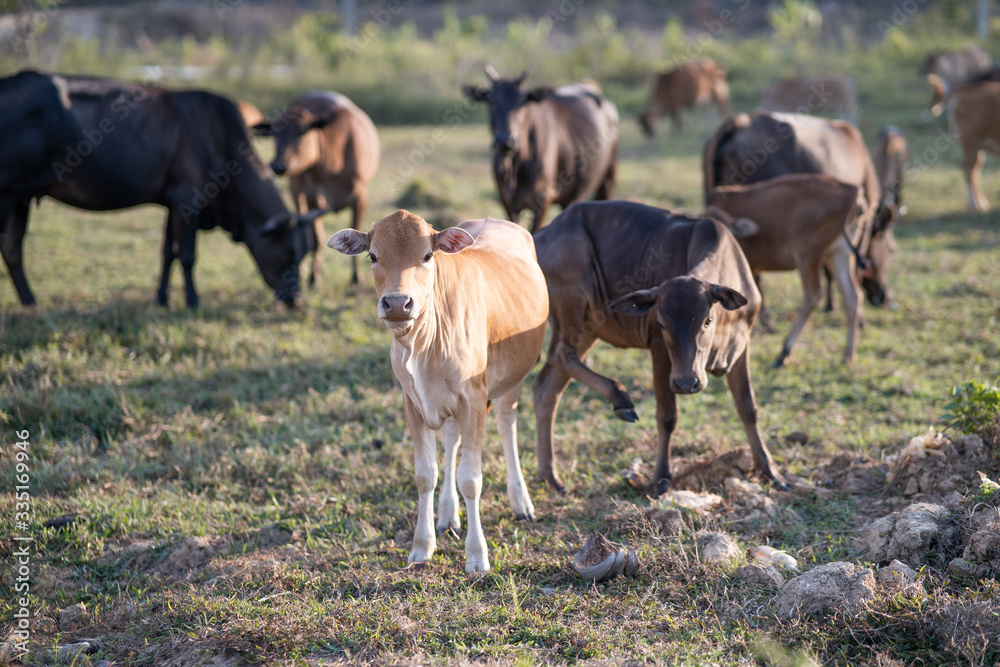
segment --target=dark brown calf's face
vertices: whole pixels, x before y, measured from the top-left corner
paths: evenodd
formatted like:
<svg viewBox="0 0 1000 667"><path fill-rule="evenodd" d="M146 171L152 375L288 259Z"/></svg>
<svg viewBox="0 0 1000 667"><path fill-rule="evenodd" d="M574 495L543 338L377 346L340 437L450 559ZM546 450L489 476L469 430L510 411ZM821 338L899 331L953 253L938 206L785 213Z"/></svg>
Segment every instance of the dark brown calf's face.
<svg viewBox="0 0 1000 667"><path fill-rule="evenodd" d="M861 284L870 303L875 306L881 306L890 302L890 294L888 284L888 277L896 248L892 227L877 227L872 236L868 254L869 270L861 272Z"/></svg>
<svg viewBox="0 0 1000 667"><path fill-rule="evenodd" d="M319 159L321 135L318 131L325 127L331 120L330 116L316 114L308 110L292 106L277 119L260 123L254 127L255 134L275 136L275 157L270 166L276 175L297 176L315 165Z"/></svg>
<svg viewBox="0 0 1000 667"><path fill-rule="evenodd" d="M520 111L527 103L541 100L550 93L550 89L542 88L526 92L521 85L525 77L525 72L516 79L499 79L492 70L488 68L487 73L491 80L491 88L481 88L473 86L462 87L466 96L475 101L487 102L489 108L490 126L493 137L492 147L495 152L502 154L515 152L521 140L521 127L522 121Z"/></svg>
<svg viewBox="0 0 1000 667"><path fill-rule="evenodd" d="M707 386L706 368L717 335L718 317L722 310L735 310L747 304L747 299L736 290L687 276L681 276L669 280L654 288L632 292L612 302L608 307L613 311L640 317L655 308L656 323L660 330L671 361L670 390L677 394L689 394L699 392Z"/></svg>
<svg viewBox="0 0 1000 667"><path fill-rule="evenodd" d="M377 222L368 234L352 229L345 229L332 236L327 245L345 254L356 255L367 252L370 260L377 296L377 315L396 336L404 336L412 330L417 319L423 314L433 298L435 274L434 256L436 252L459 253L474 242L472 236L461 228L451 228L439 233L421 218L406 211L398 211Z"/></svg>

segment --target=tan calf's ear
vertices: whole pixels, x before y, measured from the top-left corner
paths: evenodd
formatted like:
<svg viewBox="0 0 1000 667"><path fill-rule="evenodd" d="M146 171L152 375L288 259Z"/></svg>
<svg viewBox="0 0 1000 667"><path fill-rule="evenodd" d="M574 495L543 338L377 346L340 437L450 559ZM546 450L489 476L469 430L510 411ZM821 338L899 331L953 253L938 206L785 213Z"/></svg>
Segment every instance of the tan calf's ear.
<svg viewBox="0 0 1000 667"><path fill-rule="evenodd" d="M370 237L368 233L364 233L350 228L339 231L331 237L327 243L327 246L344 254L349 255L359 255L369 250L370 244Z"/></svg>
<svg viewBox="0 0 1000 667"><path fill-rule="evenodd" d="M457 227L452 227L433 235L433 247L435 251L440 250L448 254L452 254L460 252L474 243L474 238L464 229Z"/></svg>

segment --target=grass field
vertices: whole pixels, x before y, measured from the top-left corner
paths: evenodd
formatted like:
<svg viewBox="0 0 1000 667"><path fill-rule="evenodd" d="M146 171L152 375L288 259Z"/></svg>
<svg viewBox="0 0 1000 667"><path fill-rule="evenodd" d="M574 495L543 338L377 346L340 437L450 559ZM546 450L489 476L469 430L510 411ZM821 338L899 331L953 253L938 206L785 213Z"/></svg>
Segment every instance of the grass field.
<svg viewBox="0 0 1000 667"><path fill-rule="evenodd" d="M445 537L429 567L405 570L417 498L400 394L387 360L390 336L376 318L374 290L347 287L348 261L329 250L321 288L307 294L303 314L278 309L245 249L218 232L200 234L195 272L203 306L195 314L183 311L179 271L174 276L172 309L154 306L164 213L155 207L94 215L45 201L32 215L25 262L40 306L23 310L6 276L0 286L0 409L5 425L0 520L14 525L14 430L29 430L33 535L31 607L38 614L28 663L49 663L46 650L82 638L96 638L97 651L84 660L146 665L359 663L618 664L803 664L812 655L823 664L992 664L1000 649L958 646L926 624L929 612L951 600L987 600L1000 594L995 580L961 583L930 567L922 575L931 597L923 602L894 599L854 621L776 618L769 594L740 582L728 567L700 564L687 532L668 538L623 520L650 503L619 474L636 456L651 464L655 434L651 367L645 352L597 346L592 366L624 382L642 414L638 424L625 424L591 391L573 384L563 399L556 428L569 495L557 496L535 479L535 430L530 389L524 391L519 420L523 464L539 520L531 525L514 521L507 505L499 441L491 424L484 462L483 518L494 570L485 576L465 577L463 539ZM897 230L893 309L868 308L855 364L839 361L845 337L842 314L815 312L786 369L770 370L799 303L799 280L791 274L768 276L767 292L778 332L753 332L753 371L763 434L781 470L808 480L838 451L878 460L939 422L951 386L969 379L994 380L1000 372L1000 217L967 212L957 147L930 154L942 122L920 116L930 91L916 77L863 82L863 131L869 141L885 121L902 126L915 157L905 192L909 213ZM413 126L382 128L383 158L367 218L373 221L404 203L437 224L488 215L503 217L489 170L487 128L479 124L453 127ZM896 500L878 495L800 495L787 502L799 519L725 526L744 547L765 542L790 551L805 567L858 556L851 541L871 504ZM623 119L619 197L695 211L701 204L700 149L705 124L693 116L683 135L644 141L632 117ZM704 393L680 398L681 419L674 439L677 461L734 450L745 438L724 383L715 379ZM643 567L638 578L593 585L574 576L571 556L594 529L638 549ZM82 601L88 614L76 629L56 626L59 610ZM14 586L10 542L3 541L0 591ZM991 160L984 181L986 196L1000 203L1000 179ZM76 513L79 519L63 530L41 527L52 517ZM0 615L9 620L15 612L13 593L0 596ZM348 224L344 213L326 221L328 234ZM717 526L691 517L689 529ZM796 431L808 434L806 444L786 438Z"/></svg>

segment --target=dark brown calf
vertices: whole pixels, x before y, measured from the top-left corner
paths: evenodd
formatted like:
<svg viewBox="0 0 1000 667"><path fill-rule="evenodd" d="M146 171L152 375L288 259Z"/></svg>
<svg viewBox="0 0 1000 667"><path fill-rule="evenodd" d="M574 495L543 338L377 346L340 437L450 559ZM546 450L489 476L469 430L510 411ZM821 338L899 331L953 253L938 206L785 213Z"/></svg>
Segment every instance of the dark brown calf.
<svg viewBox="0 0 1000 667"><path fill-rule="evenodd" d="M784 486L759 433L749 367L750 332L760 306L760 297L744 255L727 227L715 221L674 215L667 211L629 201L575 203L535 235L536 250L549 292L551 340L545 365L534 382L539 475L562 493L566 488L558 476L552 444L554 420L560 396L573 378L603 394L612 403L616 416L626 421L637 421L636 411L622 384L590 369L581 362L598 338L618 347L649 348L653 359L659 448L653 481L656 496L670 488L672 481L669 462L671 437L678 418L676 394L696 393L708 385L706 372L726 378L753 452L755 469L764 477Z"/></svg>

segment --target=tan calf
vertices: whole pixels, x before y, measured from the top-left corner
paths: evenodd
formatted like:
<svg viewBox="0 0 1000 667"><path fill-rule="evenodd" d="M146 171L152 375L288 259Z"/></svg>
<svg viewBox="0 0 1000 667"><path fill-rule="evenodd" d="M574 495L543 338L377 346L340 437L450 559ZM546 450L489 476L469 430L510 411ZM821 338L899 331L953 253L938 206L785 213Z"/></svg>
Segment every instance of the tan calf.
<svg viewBox="0 0 1000 667"><path fill-rule="evenodd" d="M953 92L948 105L951 124L958 136L963 152L962 166L967 185L970 206L974 209L984 211L989 209L989 203L981 191L979 181L983 163L985 158L984 150L1000 155L1000 124L996 123L1000 115L1000 82L983 82L960 87Z"/></svg>
<svg viewBox="0 0 1000 667"><path fill-rule="evenodd" d="M404 391L404 410L414 446L415 474L419 497L418 514L409 563L429 561L436 547L432 501L438 475L435 431L441 431L445 452L445 468L436 526L438 534L459 527L455 466L458 445L463 449L456 480L467 506L466 572L484 572L490 569L486 541L480 521L479 502L482 485L481 459L489 401L493 404L506 460L508 497L516 517L534 520L534 511L520 467L516 437L516 407L523 381L538 358L544 338L548 308L547 292L530 233L513 223L492 219L467 221L438 233L420 217L402 210L380 219L368 234L352 229L340 230L327 245L350 256L368 252L378 298L377 314L392 331L391 366Z"/></svg>
<svg viewBox="0 0 1000 667"><path fill-rule="evenodd" d="M835 278L843 298L847 317L847 341L844 353L845 360L852 360L855 355L862 303L854 253L846 235L848 226L857 220L858 206L867 207L859 188L820 174L789 174L750 185L717 187L708 192L708 207L702 215L718 220L732 229L756 278L763 271L798 270L803 285L803 299L794 324L774 365L781 368L790 353L806 322L822 297L821 270L826 265ZM854 227L852 237L861 238L862 230Z"/></svg>
<svg viewBox="0 0 1000 667"><path fill-rule="evenodd" d="M838 118L856 125L858 118L857 95L857 86L852 78L840 75L821 77L796 77L784 80L761 94L760 106L769 110L813 114L823 111L833 113Z"/></svg>
<svg viewBox="0 0 1000 667"><path fill-rule="evenodd" d="M686 62L676 68L659 74L654 77L650 98L645 107L638 117L641 126L646 135L651 137L655 135L656 124L659 117L666 114L671 116L675 133L680 133L682 126L682 110L686 108L703 108L726 115L730 114L730 96L725 70L711 59L705 58ZM713 120L705 119L709 129L717 123L717 118Z"/></svg>

